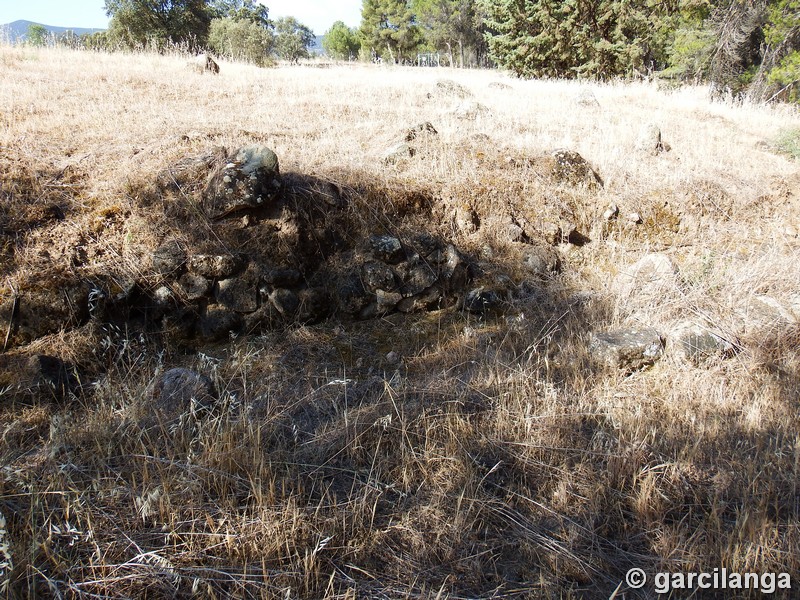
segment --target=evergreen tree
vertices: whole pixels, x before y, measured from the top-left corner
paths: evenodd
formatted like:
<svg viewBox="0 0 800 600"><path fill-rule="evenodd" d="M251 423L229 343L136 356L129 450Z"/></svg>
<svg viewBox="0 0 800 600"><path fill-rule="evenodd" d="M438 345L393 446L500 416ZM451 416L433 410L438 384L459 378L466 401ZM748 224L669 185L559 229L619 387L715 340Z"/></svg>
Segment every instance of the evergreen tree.
<svg viewBox="0 0 800 600"><path fill-rule="evenodd" d="M667 20L663 18L677 9L670 1L657 3L653 0L482 0L486 12L487 38L490 55L497 63L522 77L583 77L604 78L641 74L663 66L665 54Z"/></svg>
<svg viewBox="0 0 800 600"><path fill-rule="evenodd" d="M477 64L485 46L479 27L479 18L475 0L412 0L412 8L426 44L429 49L446 53L452 66L464 66Z"/></svg>
<svg viewBox="0 0 800 600"><path fill-rule="evenodd" d="M32 46L42 47L47 45L50 34L45 26L38 24L30 24L28 27L25 38L25 43Z"/></svg>
<svg viewBox="0 0 800 600"><path fill-rule="evenodd" d="M322 43L325 50L331 57L341 60L350 60L358 56L360 48L360 42L357 30L351 29L343 21L337 21L333 25L324 35Z"/></svg>
<svg viewBox="0 0 800 600"><path fill-rule="evenodd" d="M367 49L371 54L396 63L412 62L419 49L422 41L412 8L406 0L364 0L362 8L362 22L360 30L361 35L362 49Z"/></svg>

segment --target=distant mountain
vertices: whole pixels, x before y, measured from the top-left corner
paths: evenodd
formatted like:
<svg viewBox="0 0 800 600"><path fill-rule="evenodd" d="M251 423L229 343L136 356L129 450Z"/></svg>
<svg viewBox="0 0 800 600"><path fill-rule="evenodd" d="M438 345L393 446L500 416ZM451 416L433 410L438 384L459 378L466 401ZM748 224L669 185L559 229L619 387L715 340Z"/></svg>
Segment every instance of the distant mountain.
<svg viewBox="0 0 800 600"><path fill-rule="evenodd" d="M0 26L0 40L7 40L14 43L24 40L28 30L31 25L41 25L53 34L57 36L63 34L68 31L72 31L77 35L81 35L85 33L92 33L104 30L103 29L74 27L62 27L46 25L25 20L18 20L11 23Z"/></svg>

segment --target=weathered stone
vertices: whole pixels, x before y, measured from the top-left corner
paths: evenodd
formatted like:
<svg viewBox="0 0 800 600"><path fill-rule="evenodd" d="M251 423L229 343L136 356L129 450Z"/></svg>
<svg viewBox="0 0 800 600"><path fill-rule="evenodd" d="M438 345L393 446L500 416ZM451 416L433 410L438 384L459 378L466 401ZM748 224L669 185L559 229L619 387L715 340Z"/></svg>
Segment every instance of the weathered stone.
<svg viewBox="0 0 800 600"><path fill-rule="evenodd" d="M464 299L463 305L464 309L472 313L483 315L487 313L498 309L501 304L501 297L496 291L483 287L479 287L468 292Z"/></svg>
<svg viewBox="0 0 800 600"><path fill-rule="evenodd" d="M630 328L595 334L592 338L589 347L590 353L595 361L613 367L634 370L653 364L662 357L664 350L664 342L658 332L652 329L638 329Z"/></svg>
<svg viewBox="0 0 800 600"><path fill-rule="evenodd" d="M203 276L191 273L185 273L178 279L178 287L186 299L190 301L194 301L199 300L205 297L209 294L211 287L210 282Z"/></svg>
<svg viewBox="0 0 800 600"><path fill-rule="evenodd" d="M739 329L744 333L762 332L767 333L774 330L784 328L788 325L798 323L797 317L789 307L785 306L774 297L763 295L756 295L746 299L735 311L740 323Z"/></svg>
<svg viewBox="0 0 800 600"><path fill-rule="evenodd" d="M407 131L404 139L407 143L413 141L419 138L424 138L430 136L434 136L438 135L438 132L430 122L423 122L413 127Z"/></svg>
<svg viewBox="0 0 800 600"><path fill-rule="evenodd" d="M585 107L591 108L595 108L601 106L595 95L589 88L582 88L579 92L574 99L575 104Z"/></svg>
<svg viewBox="0 0 800 600"><path fill-rule="evenodd" d="M337 287L337 294L339 307L346 313L352 314L356 314L364 308L370 301L370 294L364 287L359 271L349 275L342 279Z"/></svg>
<svg viewBox="0 0 800 600"><path fill-rule="evenodd" d="M153 407L160 418L170 420L175 419L187 411L210 410L217 399L217 392L211 379L206 376L185 368L173 368L162 374L155 383L153 391Z"/></svg>
<svg viewBox="0 0 800 600"><path fill-rule="evenodd" d="M276 268L264 270L263 279L267 284L278 287L289 287L297 285L300 281L302 276L298 270L286 267L288 268Z"/></svg>
<svg viewBox="0 0 800 600"><path fill-rule="evenodd" d="M220 341L229 337L230 333L236 333L240 330L243 320L241 315L222 306L218 305L209 305L206 310L205 314L200 317L197 327L197 332L201 339L211 342L216 341Z"/></svg>
<svg viewBox="0 0 800 600"><path fill-rule="evenodd" d="M522 263L531 274L540 278L545 278L559 272L561 267L560 255L557 250L550 246L533 246L524 248L522 255Z"/></svg>
<svg viewBox="0 0 800 600"><path fill-rule="evenodd" d="M463 233L467 235L474 233L480 226L480 219L477 213L467 206L459 206L455 212L455 219L456 227Z"/></svg>
<svg viewBox="0 0 800 600"><path fill-rule="evenodd" d="M243 257L229 254L223 255L197 254L189 257L188 262L188 267L191 272L204 277L216 279L232 277L242 269L245 263Z"/></svg>
<svg viewBox="0 0 800 600"><path fill-rule="evenodd" d="M554 152L552 156L554 160L552 174L556 180L573 186L577 185L584 186L591 189L596 189L603 186L602 180L589 164L579 153L563 149L559 149Z"/></svg>
<svg viewBox="0 0 800 600"><path fill-rule="evenodd" d="M457 97L460 98L468 98L473 96L472 92L462 85L454 81L446 79L439 79L436 83L437 92L444 95Z"/></svg>
<svg viewBox="0 0 800 600"><path fill-rule="evenodd" d="M632 309L639 307L651 307L663 304L666 297L678 290L678 281L677 268L667 255L659 253L652 253L644 256L638 261L621 272L614 280L613 288L616 292L621 303L625 306Z"/></svg>
<svg viewBox="0 0 800 600"><path fill-rule="evenodd" d="M405 253L400 240L394 237L385 235L377 235L370 237L369 244L375 257L384 262L391 264L397 264L406 258Z"/></svg>
<svg viewBox="0 0 800 600"><path fill-rule="evenodd" d="M391 291L396 287L395 274L391 267L383 263L375 261L370 261L363 265L361 271L365 288L370 292L374 292L378 289L388 290Z"/></svg>
<svg viewBox="0 0 800 600"><path fill-rule="evenodd" d="M218 167L210 179L203 193L204 207L207 215L212 219L220 219L244 210L264 207L270 204L281 188L281 181L277 156L265 146L250 146L239 149L229 162Z"/></svg>
<svg viewBox="0 0 800 600"><path fill-rule="evenodd" d="M606 221L610 221L616 219L619 214L619 209L616 204L610 204L606 209L603 214L603 219Z"/></svg>
<svg viewBox="0 0 800 600"><path fill-rule="evenodd" d="M402 295L396 292L386 291L379 289L376 292L376 306L379 313L387 313L393 311L396 307L403 299Z"/></svg>
<svg viewBox="0 0 800 600"><path fill-rule="evenodd" d="M695 364L699 365L705 360L714 356L732 356L737 348L730 342L706 328L690 322L685 322L677 325L669 335L670 347L673 347L678 355Z"/></svg>
<svg viewBox="0 0 800 600"><path fill-rule="evenodd" d="M437 273L427 264L423 263L416 266L409 270L408 276L404 280L400 288L400 293L405 297L413 296L422 292L437 282L438 277Z"/></svg>
<svg viewBox="0 0 800 600"><path fill-rule="evenodd" d="M57 357L39 354L28 355L6 354L0 354L0 388L3 392L0 396L11 399L27 402L37 400L62 400L73 390L77 387L77 381L73 373L72 367Z"/></svg>
<svg viewBox="0 0 800 600"><path fill-rule="evenodd" d="M188 66L198 73L204 73L219 74L220 70L219 66L208 53L201 53L188 63Z"/></svg>
<svg viewBox="0 0 800 600"><path fill-rule="evenodd" d="M457 119L472 121L476 120L480 117L492 114L488 107L475 101L470 100L462 103L454 109L453 114Z"/></svg>
<svg viewBox="0 0 800 600"><path fill-rule="evenodd" d="M656 155L669 150L669 145L662 142L662 134L660 129L655 123L650 123L645 125L640 129L635 146L637 150L650 153Z"/></svg>
<svg viewBox="0 0 800 600"><path fill-rule="evenodd" d="M281 315L288 319L292 319L295 315L300 305L300 301L296 293L291 290L282 288L279 288L272 291L269 296L269 300L275 307Z"/></svg>
<svg viewBox="0 0 800 600"><path fill-rule="evenodd" d="M247 313L254 312L258 307L258 298L260 275L256 267L251 265L243 275L219 281L217 290L215 295L217 303L229 309L239 313Z"/></svg>
<svg viewBox="0 0 800 600"><path fill-rule="evenodd" d="M300 322L307 323L317 322L325 318L331 313L332 309L330 298L325 290L317 288L308 288L300 290L297 294L299 302L299 306L297 312L297 318Z"/></svg>
<svg viewBox="0 0 800 600"><path fill-rule="evenodd" d="M413 157L416 153L416 149L412 146L404 142L401 142L387 149L383 155L383 162L388 165L396 164L402 161Z"/></svg>
<svg viewBox="0 0 800 600"><path fill-rule="evenodd" d="M163 242L152 254L152 266L154 271L158 274L165 277L174 276L184 267L187 259L186 251L177 240L171 239Z"/></svg>

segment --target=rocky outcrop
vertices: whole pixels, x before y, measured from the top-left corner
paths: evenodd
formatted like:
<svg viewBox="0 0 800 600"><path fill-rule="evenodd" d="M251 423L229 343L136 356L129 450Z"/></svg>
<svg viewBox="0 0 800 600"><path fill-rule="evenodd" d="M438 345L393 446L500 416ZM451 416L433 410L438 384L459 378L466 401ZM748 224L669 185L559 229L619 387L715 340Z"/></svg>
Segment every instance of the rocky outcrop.
<svg viewBox="0 0 800 600"><path fill-rule="evenodd" d="M664 340L657 331L649 329L626 328L594 334L592 338L589 347L590 354L595 362L608 366L633 371L653 364L664 355Z"/></svg>
<svg viewBox="0 0 800 600"><path fill-rule="evenodd" d="M203 193L203 207L208 217L213 220L223 218L245 210L261 208L275 199L281 187L281 181L277 156L268 148L261 146L240 148L225 164L221 165L213 172Z"/></svg>
<svg viewBox="0 0 800 600"><path fill-rule="evenodd" d="M552 157L554 161L552 169L552 175L555 180L573 186L581 186L591 189L600 189L603 185L602 179L586 160L577 152L564 149L560 149L553 152Z"/></svg>

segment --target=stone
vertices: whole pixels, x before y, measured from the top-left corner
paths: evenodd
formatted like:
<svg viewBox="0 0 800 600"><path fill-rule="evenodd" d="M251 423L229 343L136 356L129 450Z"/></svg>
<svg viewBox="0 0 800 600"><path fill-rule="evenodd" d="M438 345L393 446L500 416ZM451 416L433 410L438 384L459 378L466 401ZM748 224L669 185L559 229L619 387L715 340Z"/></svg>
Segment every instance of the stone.
<svg viewBox="0 0 800 600"><path fill-rule="evenodd" d="M477 212L466 206L460 206L455 211L455 222L456 226L463 234L468 235L476 232L480 226L480 219Z"/></svg>
<svg viewBox="0 0 800 600"><path fill-rule="evenodd" d="M330 299L327 293L322 288L307 288L297 292L299 304L297 312L297 318L300 322L307 323L312 323L317 322L325 318L331 313L332 307Z"/></svg>
<svg viewBox="0 0 800 600"><path fill-rule="evenodd" d="M610 204L606 209L603 214L603 219L606 221L611 221L617 218L619 214L619 207L615 204Z"/></svg>
<svg viewBox="0 0 800 600"><path fill-rule="evenodd" d="M391 264L397 264L406 258L405 252L399 239L386 235L376 235L369 238L369 245L375 257L384 262Z"/></svg>
<svg viewBox="0 0 800 600"><path fill-rule="evenodd" d="M579 153L573 151L562 149L554 151L551 157L555 160L552 169L552 174L555 179L560 182L575 186L582 186L591 189L597 189L603 186L602 180L589 164Z"/></svg>
<svg viewBox="0 0 800 600"><path fill-rule="evenodd" d="M614 280L612 286L623 306L631 308L659 306L679 289L678 272L677 268L669 257L662 253L652 253L644 256L635 263L620 272Z"/></svg>
<svg viewBox="0 0 800 600"><path fill-rule="evenodd" d="M211 282L203 276L191 273L184 273L179 279L177 283L180 291L185 298L190 301L197 301L207 296L211 289Z"/></svg>
<svg viewBox="0 0 800 600"><path fill-rule="evenodd" d="M389 266L384 263L375 261L371 261L364 264L361 269L361 272L365 288L369 291L374 293L379 289L390 291L396 289L395 273Z"/></svg>
<svg viewBox="0 0 800 600"><path fill-rule="evenodd" d="M214 304L207 307L205 314L201 315L197 325L197 332L199 336L203 341L212 342L221 341L228 338L232 332L236 333L240 330L243 320L241 315L223 306Z"/></svg>
<svg viewBox="0 0 800 600"><path fill-rule="evenodd" d="M625 221L631 224L636 225L640 225L644 222L641 216L638 212L630 212L625 217Z"/></svg>
<svg viewBox="0 0 800 600"><path fill-rule="evenodd" d="M209 377L185 368L174 368L165 372L158 377L153 388L153 406L158 416L163 419L172 420L189 411L206 411L212 408L218 397L214 384Z"/></svg>
<svg viewBox="0 0 800 600"><path fill-rule="evenodd" d="M370 301L370 296L365 288L361 279L360 272L356 272L350 274L341 280L337 288L337 294L339 307L346 313L352 314L356 314L362 310Z"/></svg>
<svg viewBox="0 0 800 600"><path fill-rule="evenodd" d="M219 74L220 70L219 66L208 53L201 53L188 63L188 66L197 72L202 74L204 73Z"/></svg>
<svg viewBox="0 0 800 600"><path fill-rule="evenodd" d="M405 137L405 142L411 142L419 138L423 138L438 135L438 132L430 122L423 122L407 130Z"/></svg>
<svg viewBox="0 0 800 600"><path fill-rule="evenodd" d="M662 142L662 134L660 129L655 123L650 123L642 126L636 139L635 147L637 150L647 152L654 155L657 155L670 149L669 145Z"/></svg>
<svg viewBox="0 0 800 600"><path fill-rule="evenodd" d="M169 277L177 275L183 268L186 263L187 257L186 252L178 240L173 239L169 239L160 244L152 254L152 266L154 271L158 274L164 277Z"/></svg>
<svg viewBox="0 0 800 600"><path fill-rule="evenodd" d="M239 276L219 281L215 295L217 303L229 309L239 313L247 313L254 312L258 307L258 298L260 278L260 274L256 266L252 265L243 273Z"/></svg>
<svg viewBox="0 0 800 600"><path fill-rule="evenodd" d="M498 309L501 304L501 297L496 291L483 287L479 287L468 292L464 299L463 306L465 310L472 313L482 315Z"/></svg>
<svg viewBox="0 0 800 600"><path fill-rule="evenodd" d="M522 263L528 272L538 278L547 278L559 272L561 268L561 262L559 253L552 246L531 246L525 248L522 253Z"/></svg>
<svg viewBox="0 0 800 600"><path fill-rule="evenodd" d="M400 288L400 293L405 297L417 295L433 285L439 279L437 274L428 264L424 263L411 268Z"/></svg>
<svg viewBox="0 0 800 600"><path fill-rule="evenodd" d="M601 106L595 95L589 88L582 88L579 92L574 99L575 104L579 106L590 108L596 108Z"/></svg>
<svg viewBox="0 0 800 600"><path fill-rule="evenodd" d="M281 315L287 319L293 319L300 305L300 301L296 293L291 290L282 288L279 288L272 291L269 296L269 300L275 307Z"/></svg>
<svg viewBox="0 0 800 600"><path fill-rule="evenodd" d="M263 146L248 146L240 148L225 164L219 165L212 174L203 193L203 206L209 219L216 220L237 214L244 210L257 209L269 206L277 196L282 184L277 157L272 150Z"/></svg>
<svg viewBox="0 0 800 600"><path fill-rule="evenodd" d="M612 367L634 371L653 364L663 356L664 350L664 341L658 332L650 328L641 329L631 328L627 328L594 334L589 345L589 353L596 362Z"/></svg>
<svg viewBox="0 0 800 600"><path fill-rule="evenodd" d="M454 109L452 114L457 118L463 120L474 121L483 116L492 114L488 107L472 100L470 100L462 103Z"/></svg>
<svg viewBox="0 0 800 600"><path fill-rule="evenodd" d="M403 299L402 295L397 292L392 292L379 289L376 292L376 308L379 313L384 314L393 311Z"/></svg>
<svg viewBox="0 0 800 600"><path fill-rule="evenodd" d="M473 96L472 92L462 85L454 81L447 79L441 79L436 82L436 88L437 92L443 95L456 97L459 98L469 98Z"/></svg>
<svg viewBox="0 0 800 600"><path fill-rule="evenodd" d="M736 346L732 343L707 328L691 322L684 322L678 324L669 334L670 347L674 348L679 356L699 366L704 361L715 356L731 357L736 351Z"/></svg>
<svg viewBox="0 0 800 600"><path fill-rule="evenodd" d="M513 87L503 82L493 81L488 84L488 87L492 89L507 91L508 90L513 90Z"/></svg>
<svg viewBox="0 0 800 600"><path fill-rule="evenodd" d="M300 283L302 276L300 272L296 269L286 267L284 268L279 268L267 269L263 274L263 279L267 284L278 287L289 287L294 286Z"/></svg>
<svg viewBox="0 0 800 600"><path fill-rule="evenodd" d="M78 383L73 373L73 368L58 357L41 354L28 355L24 354L0 354L0 396L24 402L39 400L64 400L70 392L77 388Z"/></svg>
<svg viewBox="0 0 800 600"><path fill-rule="evenodd" d="M214 279L228 278L233 276L243 268L245 261L242 257L229 254L222 255L200 254L196 254L189 257L188 262L188 267L189 271L201 276Z"/></svg>
<svg viewBox="0 0 800 600"><path fill-rule="evenodd" d="M412 158L416 153L416 149L412 146L405 142L401 142L385 150L383 157L383 162L388 165L392 165L397 164L404 160Z"/></svg>

